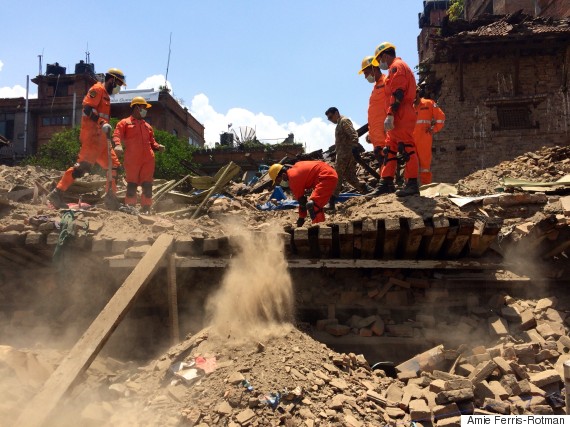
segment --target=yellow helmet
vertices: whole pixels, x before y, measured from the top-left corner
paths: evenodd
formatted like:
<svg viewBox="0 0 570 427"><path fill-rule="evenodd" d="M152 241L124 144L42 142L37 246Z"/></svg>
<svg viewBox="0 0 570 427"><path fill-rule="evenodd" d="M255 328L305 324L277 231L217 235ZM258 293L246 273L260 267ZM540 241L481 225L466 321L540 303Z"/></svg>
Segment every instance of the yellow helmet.
<svg viewBox="0 0 570 427"><path fill-rule="evenodd" d="M152 105L148 103L147 102L144 97L139 96L137 96L133 98L131 102L130 107L133 107L133 105L145 105L147 109L152 107Z"/></svg>
<svg viewBox="0 0 570 427"><path fill-rule="evenodd" d="M390 48L394 48L392 49L396 50L396 48L392 43L388 42L384 42L377 46L377 47L375 51L374 58L376 58L386 50Z"/></svg>
<svg viewBox="0 0 570 427"><path fill-rule="evenodd" d="M110 68L107 72L106 74L113 76L121 82L121 86L126 86L126 79L123 72L119 69L115 68Z"/></svg>
<svg viewBox="0 0 570 427"><path fill-rule="evenodd" d="M361 69L358 73L358 74L362 74L367 67L371 66L379 66L379 64L375 58L376 57L370 56L366 56L362 61L361 65Z"/></svg>
<svg viewBox="0 0 570 427"><path fill-rule="evenodd" d="M276 179L279 174L283 168L283 165L281 164L274 164L269 168L268 173L269 177L272 179L272 183L275 184Z"/></svg>

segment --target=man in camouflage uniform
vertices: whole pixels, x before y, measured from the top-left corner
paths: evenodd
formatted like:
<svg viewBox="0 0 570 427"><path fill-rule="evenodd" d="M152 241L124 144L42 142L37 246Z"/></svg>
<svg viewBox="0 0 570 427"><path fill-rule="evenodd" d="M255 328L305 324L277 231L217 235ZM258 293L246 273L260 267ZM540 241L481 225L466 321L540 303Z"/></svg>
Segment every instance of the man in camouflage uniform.
<svg viewBox="0 0 570 427"><path fill-rule="evenodd" d="M338 181L337 186L329 203L329 208L334 209L335 200L341 191L343 182L347 182L357 190L363 193L366 193L366 184L358 180L356 174L356 163L351 149L359 147L358 140L358 135L352 124L351 120L341 115L336 107L331 107L325 113L329 121L336 124L335 135L335 145L336 157L335 166L338 176Z"/></svg>

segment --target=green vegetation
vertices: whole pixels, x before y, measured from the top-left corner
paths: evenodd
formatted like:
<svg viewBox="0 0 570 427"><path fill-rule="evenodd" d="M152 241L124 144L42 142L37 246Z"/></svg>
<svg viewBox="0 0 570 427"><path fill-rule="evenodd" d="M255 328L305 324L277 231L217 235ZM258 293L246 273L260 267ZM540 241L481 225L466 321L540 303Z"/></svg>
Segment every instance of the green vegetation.
<svg viewBox="0 0 570 427"><path fill-rule="evenodd" d="M464 5L464 0L451 0L451 4L448 10L448 13L450 21L455 21L459 19L463 19Z"/></svg>
<svg viewBox="0 0 570 427"><path fill-rule="evenodd" d="M77 160L77 155L80 149L79 132L79 127L68 129L54 134L48 143L42 145L36 154L25 159L22 163L29 165L35 165L47 168L61 170L65 170L74 164Z"/></svg>
<svg viewBox="0 0 570 427"><path fill-rule="evenodd" d="M79 134L80 130L78 126L77 128L66 129L53 135L48 143L41 146L37 154L26 159L22 164L42 166L42 167L60 170L65 170L71 166L77 161L77 157L80 147ZM178 179L189 172L180 164L180 160L184 160L191 161L194 148L189 145L188 142L164 131L159 130L155 130L155 140L166 147L166 151L162 153L156 152L155 157L156 161L155 178L172 179ZM117 120L112 118L111 123L113 127L117 125Z"/></svg>
<svg viewBox="0 0 570 427"><path fill-rule="evenodd" d="M156 141L166 147L165 153L155 152L155 159L156 163L155 170L155 178L172 179L179 179L190 172L180 164L180 160L186 160L191 162L193 152L196 150L188 142L165 131L154 129Z"/></svg>

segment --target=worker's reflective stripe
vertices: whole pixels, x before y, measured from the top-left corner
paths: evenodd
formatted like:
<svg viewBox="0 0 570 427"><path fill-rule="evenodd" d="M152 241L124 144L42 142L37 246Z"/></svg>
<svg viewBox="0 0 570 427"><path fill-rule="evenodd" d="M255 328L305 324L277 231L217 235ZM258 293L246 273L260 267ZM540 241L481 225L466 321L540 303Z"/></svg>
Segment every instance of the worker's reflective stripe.
<svg viewBox="0 0 570 427"><path fill-rule="evenodd" d="M99 115L100 115L97 110L96 108L92 107L90 108L92 108L91 113L89 116L94 115L92 114ZM82 113L83 116L87 116L84 111L84 109Z"/></svg>
<svg viewBox="0 0 570 427"><path fill-rule="evenodd" d="M109 115L107 114L101 113L97 114L99 115L99 117L107 119L109 118Z"/></svg>
<svg viewBox="0 0 570 427"><path fill-rule="evenodd" d="M436 120L436 123L445 123L445 120Z"/></svg>
<svg viewBox="0 0 570 427"><path fill-rule="evenodd" d="M420 170L418 171L423 172L430 172L430 169L428 169L420 168Z"/></svg>
<svg viewBox="0 0 570 427"><path fill-rule="evenodd" d="M416 123L431 123L431 120L417 120Z"/></svg>

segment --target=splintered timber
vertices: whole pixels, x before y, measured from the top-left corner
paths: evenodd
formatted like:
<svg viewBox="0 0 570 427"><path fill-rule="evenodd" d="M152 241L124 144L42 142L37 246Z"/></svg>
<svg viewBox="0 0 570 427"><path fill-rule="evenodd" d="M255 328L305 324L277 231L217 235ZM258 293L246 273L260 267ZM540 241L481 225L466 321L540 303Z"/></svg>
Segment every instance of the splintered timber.
<svg viewBox="0 0 570 427"><path fill-rule="evenodd" d="M570 425L570 416L538 415L517 415L513 416L501 415L486 415L470 416L461 416L461 426L482 425L487 425L491 426L502 425Z"/></svg>

